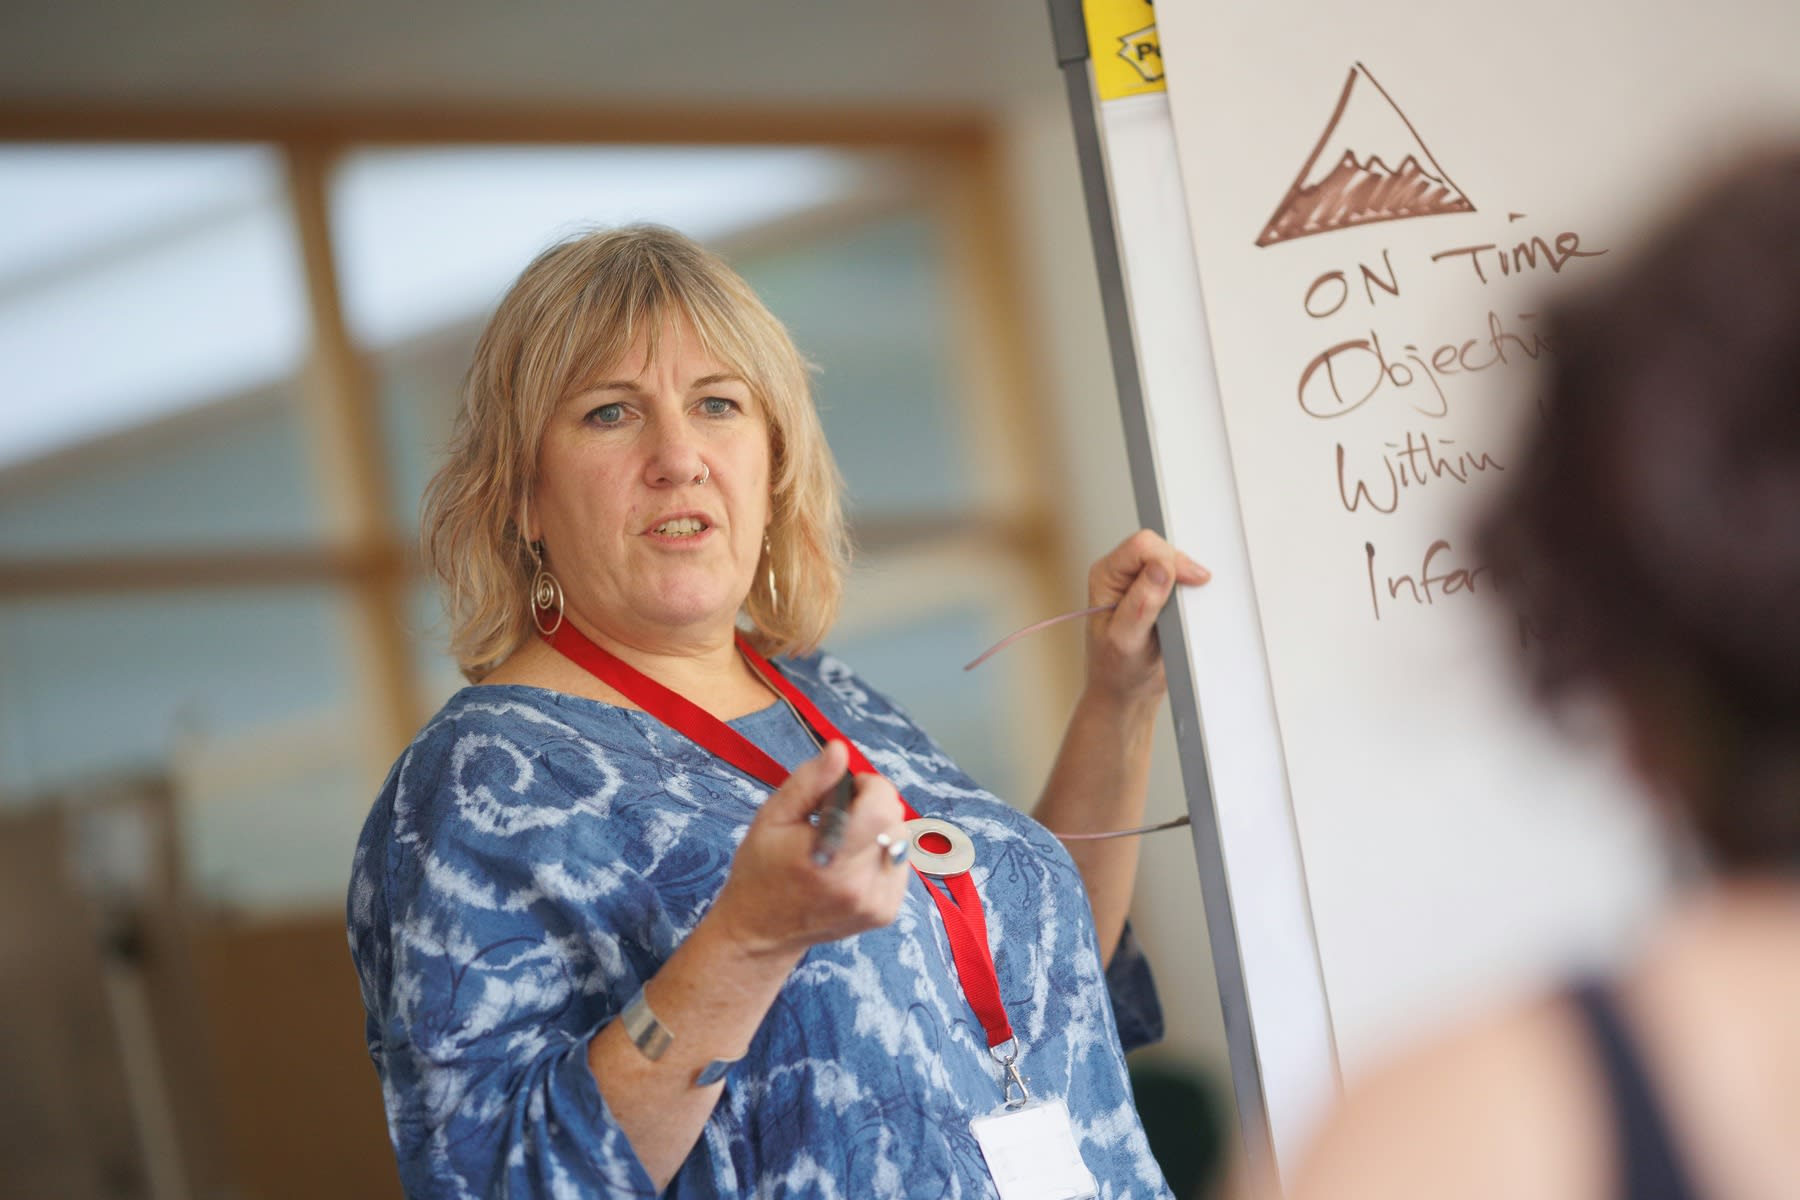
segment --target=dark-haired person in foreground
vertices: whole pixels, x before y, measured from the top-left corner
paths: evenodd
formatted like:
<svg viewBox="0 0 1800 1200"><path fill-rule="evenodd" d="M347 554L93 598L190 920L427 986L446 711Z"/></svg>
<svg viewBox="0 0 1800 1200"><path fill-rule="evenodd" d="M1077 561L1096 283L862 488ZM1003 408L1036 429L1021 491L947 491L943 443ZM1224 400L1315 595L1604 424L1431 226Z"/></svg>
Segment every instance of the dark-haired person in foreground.
<svg viewBox="0 0 1800 1200"><path fill-rule="evenodd" d="M1613 710L1647 802L1710 861L1710 874L1678 905L1630 968L1498 1016L1377 1071L1353 1087L1296 1181L1295 1200L1687 1200L1699 1197L1763 1200L1800 1196L1800 146L1756 160L1714 184L1603 284L1557 310L1547 411L1510 490L1482 527L1487 555L1536 631L1531 667L1545 701L1597 699Z"/></svg>

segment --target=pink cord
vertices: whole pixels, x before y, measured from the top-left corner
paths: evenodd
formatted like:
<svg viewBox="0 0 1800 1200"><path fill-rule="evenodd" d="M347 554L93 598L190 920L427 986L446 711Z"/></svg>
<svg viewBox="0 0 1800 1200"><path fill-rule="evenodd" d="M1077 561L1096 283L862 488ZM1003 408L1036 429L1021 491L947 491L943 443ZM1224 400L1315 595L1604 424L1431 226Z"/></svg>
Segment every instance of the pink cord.
<svg viewBox="0 0 1800 1200"><path fill-rule="evenodd" d="M963 667L965 671L972 670L1012 643L1026 636L1062 622L1086 617L1113 610L1117 603L1110 603L1085 608L1065 613L1030 624L1009 634ZM1087 833L1051 833L1064 842L1100 840L1143 835L1155 832L1190 825L1190 819L1186 814L1160 823L1121 830Z"/></svg>
<svg viewBox="0 0 1800 1200"><path fill-rule="evenodd" d="M1061 841L1098 840L1132 836L1138 836L1169 829L1177 828L1191 824L1190 816L1183 815L1163 822L1121 830L1092 833L1072 833L1066 834L1051 832Z"/></svg>
<svg viewBox="0 0 1800 1200"><path fill-rule="evenodd" d="M1081 618L1112 610L1116 607L1116 602L1086 608L1062 614L1030 624L1009 634L963 667L966 672L973 669L1013 642L1028 635L1065 621Z"/></svg>

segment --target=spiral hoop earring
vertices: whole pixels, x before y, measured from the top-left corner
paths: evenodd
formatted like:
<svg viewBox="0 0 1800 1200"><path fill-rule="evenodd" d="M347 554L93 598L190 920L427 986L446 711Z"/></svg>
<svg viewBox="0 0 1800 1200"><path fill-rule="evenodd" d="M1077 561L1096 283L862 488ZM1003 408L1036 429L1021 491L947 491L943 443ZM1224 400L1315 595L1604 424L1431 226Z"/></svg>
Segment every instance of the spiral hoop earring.
<svg viewBox="0 0 1800 1200"><path fill-rule="evenodd" d="M529 598L533 623L542 636L549 637L555 633L563 622L565 601L560 581L543 565L542 542L526 543L538 568L530 585ZM553 613L554 620L546 621L546 613Z"/></svg>
<svg viewBox="0 0 1800 1200"><path fill-rule="evenodd" d="M769 535L765 532L764 545L764 554L766 567L765 578L770 600L771 612L779 611L780 605L780 597L773 560L773 551Z"/></svg>

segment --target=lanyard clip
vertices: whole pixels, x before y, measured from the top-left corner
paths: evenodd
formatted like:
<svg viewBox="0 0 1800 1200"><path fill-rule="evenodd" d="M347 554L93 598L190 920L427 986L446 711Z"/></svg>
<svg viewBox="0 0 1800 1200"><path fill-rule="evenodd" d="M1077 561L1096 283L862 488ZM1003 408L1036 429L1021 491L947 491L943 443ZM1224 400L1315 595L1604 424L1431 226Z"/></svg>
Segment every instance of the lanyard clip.
<svg viewBox="0 0 1800 1200"><path fill-rule="evenodd" d="M1019 1055L1018 1041L1015 1037L1008 1040L1009 1050L1003 1054L995 1047L990 1047L990 1053L1001 1066L1003 1073L1003 1095L1006 1110L1017 1110L1030 1103L1031 1096L1023 1078L1016 1065Z"/></svg>

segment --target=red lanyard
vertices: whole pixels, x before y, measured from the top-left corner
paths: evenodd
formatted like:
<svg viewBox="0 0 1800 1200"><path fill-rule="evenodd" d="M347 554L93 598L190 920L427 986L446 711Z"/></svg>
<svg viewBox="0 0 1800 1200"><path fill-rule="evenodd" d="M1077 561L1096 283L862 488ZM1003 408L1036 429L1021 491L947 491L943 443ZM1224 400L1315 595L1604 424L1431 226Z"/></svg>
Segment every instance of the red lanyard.
<svg viewBox="0 0 1800 1200"><path fill-rule="evenodd" d="M545 639L552 647L676 731L752 777L776 789L788 778L789 771L728 724L607 652L566 621ZM991 1049L1014 1037L1001 998L982 902L967 871L942 880L949 893L923 880L945 923L954 962L965 994L984 1029ZM821 738L840 740L847 744L852 774L879 775L859 749L826 718L812 702L739 634L737 648L764 680L792 705L796 713ZM901 797L908 821L919 814Z"/></svg>

